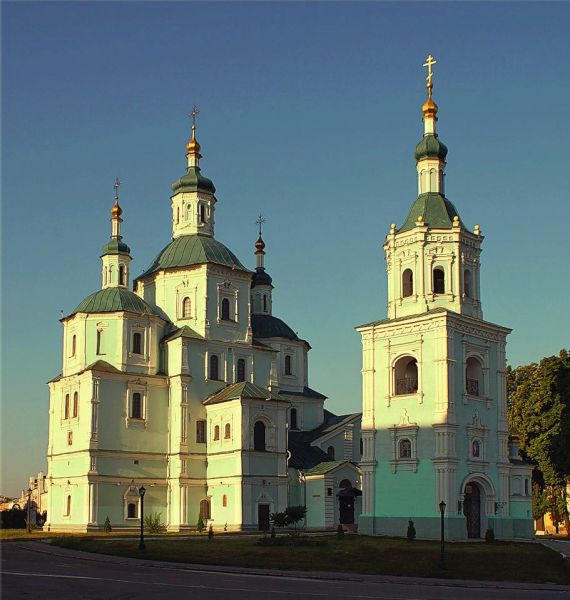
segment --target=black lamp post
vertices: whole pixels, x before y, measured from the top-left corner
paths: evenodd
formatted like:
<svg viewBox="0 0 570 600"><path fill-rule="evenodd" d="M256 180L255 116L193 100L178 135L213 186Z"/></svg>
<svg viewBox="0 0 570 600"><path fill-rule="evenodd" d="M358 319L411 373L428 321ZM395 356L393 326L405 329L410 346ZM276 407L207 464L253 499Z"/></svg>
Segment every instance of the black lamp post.
<svg viewBox="0 0 570 600"><path fill-rule="evenodd" d="M440 535L441 539L440 558L440 566L443 570L446 568L445 563L445 547L444 524L444 518L446 503L442 500L439 504L441 518L440 525L441 523Z"/></svg>
<svg viewBox="0 0 570 600"><path fill-rule="evenodd" d="M140 498L140 534L139 551L145 551L144 532L144 497L146 490L142 485L138 490Z"/></svg>
<svg viewBox="0 0 570 600"><path fill-rule="evenodd" d="M30 487L29 487L27 491L28 498L27 501L27 532L31 534L31 521L30 523L31 517L31 495L32 491Z"/></svg>

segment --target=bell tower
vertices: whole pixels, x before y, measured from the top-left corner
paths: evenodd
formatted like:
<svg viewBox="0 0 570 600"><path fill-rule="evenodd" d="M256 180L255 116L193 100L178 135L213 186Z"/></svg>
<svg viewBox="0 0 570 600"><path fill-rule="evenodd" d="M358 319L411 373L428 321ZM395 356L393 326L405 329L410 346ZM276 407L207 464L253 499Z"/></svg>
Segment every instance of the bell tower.
<svg viewBox="0 0 570 600"><path fill-rule="evenodd" d="M423 137L416 146L415 155L418 184L418 197L412 205L404 224L399 228L392 224L384 245L386 255L388 284L388 318L395 318L423 313L438 308L442 308L482 319L479 272L482 237L478 224L471 233L466 229L455 207L445 195L445 171L448 149L439 139L436 129L438 107L432 97L433 83L432 66L437 63L430 54L424 66L428 67L427 86L427 99L422 108L424 128Z"/></svg>

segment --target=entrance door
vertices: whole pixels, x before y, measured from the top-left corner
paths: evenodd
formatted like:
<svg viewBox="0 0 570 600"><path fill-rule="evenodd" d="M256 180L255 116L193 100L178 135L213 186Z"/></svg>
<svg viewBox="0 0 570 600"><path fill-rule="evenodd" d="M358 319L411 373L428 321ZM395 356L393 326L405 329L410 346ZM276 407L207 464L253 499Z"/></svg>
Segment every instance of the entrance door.
<svg viewBox="0 0 570 600"><path fill-rule="evenodd" d="M258 526L259 530L264 531L268 531L270 528L270 506L267 504L258 504Z"/></svg>
<svg viewBox="0 0 570 600"><path fill-rule="evenodd" d="M340 524L354 524L354 497L348 496L339 496Z"/></svg>
<svg viewBox="0 0 570 600"><path fill-rule="evenodd" d="M465 490L464 507L464 514L466 517L468 538L480 538L481 536L480 524L481 510L481 497L479 485L475 483L466 484Z"/></svg>

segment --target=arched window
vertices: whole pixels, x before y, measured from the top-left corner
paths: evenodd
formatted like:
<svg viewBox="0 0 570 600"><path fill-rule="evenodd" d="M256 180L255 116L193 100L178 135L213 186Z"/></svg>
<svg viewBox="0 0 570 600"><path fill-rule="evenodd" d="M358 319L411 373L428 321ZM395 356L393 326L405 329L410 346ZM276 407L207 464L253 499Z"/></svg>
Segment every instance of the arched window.
<svg viewBox="0 0 570 600"><path fill-rule="evenodd" d="M220 439L220 427L219 425L215 425L214 430L214 435L213 437L214 441L219 441Z"/></svg>
<svg viewBox="0 0 570 600"><path fill-rule="evenodd" d="M222 498L222 507L226 508L227 506L227 495L224 494Z"/></svg>
<svg viewBox="0 0 570 600"><path fill-rule="evenodd" d="M104 274L103 281L104 285L107 285L108 277L108 270L106 266L104 269Z"/></svg>
<svg viewBox="0 0 570 600"><path fill-rule="evenodd" d="M205 206L204 204L200 204L199 209L199 215L200 221L201 223L205 223L206 219L205 218Z"/></svg>
<svg viewBox="0 0 570 600"><path fill-rule="evenodd" d="M77 417L78 415L78 392L76 391L73 396L73 417Z"/></svg>
<svg viewBox="0 0 570 600"><path fill-rule="evenodd" d="M119 284L121 285L125 285L125 267L122 265L120 265L119 268Z"/></svg>
<svg viewBox="0 0 570 600"><path fill-rule="evenodd" d="M137 419L142 419L142 394L139 392L135 392L132 394L131 405L131 413L130 418Z"/></svg>
<svg viewBox="0 0 570 600"><path fill-rule="evenodd" d="M417 362L415 358L408 356L404 356L397 361L394 368L395 390L395 395L400 395L416 393L418 390L418 371Z"/></svg>
<svg viewBox="0 0 570 600"><path fill-rule="evenodd" d="M327 449L327 454L330 460L333 461L335 460L335 449L333 446L329 446Z"/></svg>
<svg viewBox="0 0 570 600"><path fill-rule="evenodd" d="M400 439L398 446L398 455L400 459L406 459L411 458L412 454L412 447L410 439Z"/></svg>
<svg viewBox="0 0 570 600"><path fill-rule="evenodd" d="M132 519L138 518L137 517L137 504L133 502L129 502L127 506L127 518Z"/></svg>
<svg viewBox="0 0 570 600"><path fill-rule="evenodd" d="M254 451L266 451L266 428L265 424L261 421L257 421L254 425Z"/></svg>
<svg viewBox="0 0 570 600"><path fill-rule="evenodd" d="M469 357L466 362L466 393L472 396L480 396L483 392L483 371L482 366L478 359L473 357Z"/></svg>
<svg viewBox="0 0 570 600"><path fill-rule="evenodd" d="M231 425L228 423L225 424L224 433L224 439L230 439L231 437Z"/></svg>
<svg viewBox="0 0 570 600"><path fill-rule="evenodd" d="M464 272L464 295L467 297L471 297L472 291L472 277L471 272L469 269L465 269Z"/></svg>
<svg viewBox="0 0 570 600"><path fill-rule="evenodd" d="M472 455L475 459L480 457L480 443L477 439L472 442Z"/></svg>
<svg viewBox="0 0 570 600"><path fill-rule="evenodd" d="M445 294L445 274L443 269L439 267L433 268L433 280L432 285L434 294Z"/></svg>
<svg viewBox="0 0 570 600"><path fill-rule="evenodd" d="M266 312L267 312L267 295L264 294L263 297L263 311Z"/></svg>
<svg viewBox="0 0 570 600"><path fill-rule="evenodd" d="M132 353L134 354L138 354L138 355L142 354L142 333L138 332L133 333L132 344Z"/></svg>
<svg viewBox="0 0 570 600"><path fill-rule="evenodd" d="M237 360L237 366L236 381L239 382L244 382L246 377L245 376L245 369L246 367L245 360L241 358Z"/></svg>
<svg viewBox="0 0 570 600"><path fill-rule="evenodd" d="M285 358L285 375L292 375L291 355L286 355Z"/></svg>
<svg viewBox="0 0 570 600"><path fill-rule="evenodd" d="M209 519L211 518L210 507L210 500L208 499L203 499L200 503L200 516L204 521Z"/></svg>
<svg viewBox="0 0 570 600"><path fill-rule="evenodd" d="M66 501L66 511L65 515L68 516L70 516L71 512L71 495L68 495Z"/></svg>
<svg viewBox="0 0 570 600"><path fill-rule="evenodd" d="M435 192L437 189L437 181L436 170L431 168L430 173L430 190L428 191Z"/></svg>
<svg viewBox="0 0 570 600"><path fill-rule="evenodd" d="M291 408L290 411L290 427L295 430L298 429L297 416L297 409L295 408Z"/></svg>
<svg viewBox="0 0 570 600"><path fill-rule="evenodd" d="M76 335L73 335L72 337L71 350L71 356L75 356L76 355L77 343Z"/></svg>
<svg viewBox="0 0 570 600"><path fill-rule="evenodd" d="M183 300L182 305L182 318L190 318L191 314L191 301L189 297L185 297Z"/></svg>
<svg viewBox="0 0 570 600"><path fill-rule="evenodd" d="M221 319L224 320L230 320L230 301L226 298L224 298L221 303Z"/></svg>
<svg viewBox="0 0 570 600"><path fill-rule="evenodd" d="M219 380L219 360L217 355L211 355L210 358L210 366L209 379L214 380Z"/></svg>
<svg viewBox="0 0 570 600"><path fill-rule="evenodd" d="M524 483L524 491L526 496L528 496L530 493L530 488L529 479L527 478L525 478Z"/></svg>
<svg viewBox="0 0 570 600"><path fill-rule="evenodd" d="M196 442L199 443L206 443L206 421L204 420L198 420L196 423Z"/></svg>
<svg viewBox="0 0 570 600"><path fill-rule="evenodd" d="M70 414L70 395L66 393L65 397L64 412L64 419L68 419Z"/></svg>
<svg viewBox="0 0 570 600"><path fill-rule="evenodd" d="M178 225L180 218L180 207L177 207L176 212L176 221L175 221Z"/></svg>
<svg viewBox="0 0 570 600"><path fill-rule="evenodd" d="M411 269L405 269L402 275L402 297L409 297L413 295L413 273Z"/></svg>
<svg viewBox="0 0 570 600"><path fill-rule="evenodd" d="M102 349L103 343L102 345L103 337L103 331L101 330L97 330L96 339L96 351L97 355L103 354L103 347Z"/></svg>

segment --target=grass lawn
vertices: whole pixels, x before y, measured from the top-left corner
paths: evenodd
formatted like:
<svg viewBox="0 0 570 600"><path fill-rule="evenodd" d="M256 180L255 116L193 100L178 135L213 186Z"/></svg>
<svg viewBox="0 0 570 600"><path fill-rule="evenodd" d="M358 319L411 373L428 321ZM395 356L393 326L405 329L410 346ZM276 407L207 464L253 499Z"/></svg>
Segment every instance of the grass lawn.
<svg viewBox="0 0 570 600"><path fill-rule="evenodd" d="M406 540L352 535L339 540L335 537L321 537L319 546L257 546L255 537L225 538L219 535L210 540L203 536L180 540L161 538L149 539L143 557L139 551L137 540L112 540L101 537L70 537L54 539L54 543L63 547L115 555L149 559L200 564L285 569L293 570L355 572L367 574L490 580L505 580L542 583L550 582L562 584L570 584L570 566L555 552L538 544L498 542L492 544L478 543L446 543L446 571L439 568L439 542L415 541L411 543Z"/></svg>

